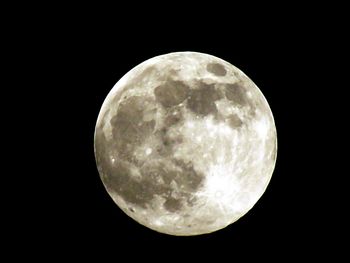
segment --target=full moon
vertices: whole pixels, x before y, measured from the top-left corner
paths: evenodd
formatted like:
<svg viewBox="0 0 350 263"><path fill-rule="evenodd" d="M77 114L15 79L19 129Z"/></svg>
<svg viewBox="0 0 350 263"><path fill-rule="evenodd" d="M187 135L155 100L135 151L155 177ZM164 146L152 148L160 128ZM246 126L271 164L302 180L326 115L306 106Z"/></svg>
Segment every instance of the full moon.
<svg viewBox="0 0 350 263"><path fill-rule="evenodd" d="M95 129L94 147L97 166L102 181L107 191L116 204L129 216L141 224L156 231L172 235L188 236L210 233L226 227L237 220L249 211L263 194L271 178L275 166L277 150L277 140L275 124L271 110L264 96L257 86L240 70L226 61L211 55L194 52L175 52L152 58L136 66L118 81L107 96L100 110Z"/></svg>

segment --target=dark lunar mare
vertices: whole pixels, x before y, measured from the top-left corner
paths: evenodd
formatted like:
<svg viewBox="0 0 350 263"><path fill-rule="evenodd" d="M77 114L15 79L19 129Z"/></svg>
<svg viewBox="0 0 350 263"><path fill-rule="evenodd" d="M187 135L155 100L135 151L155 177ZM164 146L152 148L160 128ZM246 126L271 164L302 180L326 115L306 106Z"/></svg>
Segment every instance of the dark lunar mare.
<svg viewBox="0 0 350 263"><path fill-rule="evenodd" d="M231 101L240 106L244 106L247 105L248 101L248 98L246 94L246 91L243 85L239 83L236 83L232 84L226 84L225 94L227 99Z"/></svg>
<svg viewBox="0 0 350 263"><path fill-rule="evenodd" d="M217 63L209 63L206 68L208 72L209 72L217 76L225 76L227 72L224 66L224 65Z"/></svg>
<svg viewBox="0 0 350 263"><path fill-rule="evenodd" d="M220 99L221 97L221 93L217 90L216 89L214 84L207 84L199 80L196 84L197 88L190 91L189 97L187 102L187 106L189 110L190 110L194 113L199 115L204 116L211 114L216 115L217 113L217 108L215 104L215 101Z"/></svg>
<svg viewBox="0 0 350 263"><path fill-rule="evenodd" d="M171 80L167 80L165 83L155 88L154 93L157 101L161 103L163 107L167 108L170 107L177 105L184 101L187 97L189 92L189 88L184 82L180 81Z"/></svg>
<svg viewBox="0 0 350 263"><path fill-rule="evenodd" d="M173 148L179 143L181 143L181 137L174 140L169 138L167 128L177 124L182 120L181 112L175 107L185 99L183 96L188 93L188 87L179 82L171 82L164 85L175 86L176 92L164 92L162 89L157 91L156 98L162 105L167 112L165 119L165 126L159 131L155 131L155 120L143 122L144 108L144 102L152 99L136 96L130 97L120 103L117 113L111 118L110 123L112 127L113 140L107 141L101 128L105 118L103 118L100 127L96 130L95 146L97 163L104 182L108 190L116 193L128 203L144 208L151 202L155 195L159 195L165 198L164 208L171 212L175 212L181 209L186 202L189 205L193 205L194 199L192 193L197 191L201 186L203 182L204 176L196 171L191 163L185 163L180 160L175 160L171 155ZM158 133L162 143L160 155L160 159L155 162L146 163L142 166L132 157L136 146L142 144L153 133ZM174 191L170 185L173 180L181 190L178 198L172 197L172 192ZM132 175L131 168L133 165L140 168L141 178L137 179ZM176 168L171 168L162 161L162 158L169 158ZM115 162L111 162L110 154L116 156ZM160 178L164 183L159 183Z"/></svg>
<svg viewBox="0 0 350 263"><path fill-rule="evenodd" d="M136 145L138 145L144 141L153 131L155 126L155 120L147 121L143 121L144 109L144 105L145 101L149 101L152 99L138 96L134 96L127 99L120 104L116 115L111 118L110 123L112 127L113 141L113 145L118 151L121 157L128 159L133 152Z"/></svg>

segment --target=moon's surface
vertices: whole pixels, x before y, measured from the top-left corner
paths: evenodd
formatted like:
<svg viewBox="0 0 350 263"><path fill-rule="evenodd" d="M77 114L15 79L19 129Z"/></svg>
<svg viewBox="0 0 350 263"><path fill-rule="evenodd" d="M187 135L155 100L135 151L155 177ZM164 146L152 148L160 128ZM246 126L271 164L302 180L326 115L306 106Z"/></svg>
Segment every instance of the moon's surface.
<svg viewBox="0 0 350 263"><path fill-rule="evenodd" d="M177 52L151 58L135 67L119 80L105 99L98 117L95 132L95 155L100 176L107 191L117 205L128 215L141 224L156 231L173 235L197 235L212 232L221 229L234 222L248 212L263 194L271 178L275 165L277 149L276 130L272 113L266 100L256 85L241 70L221 59L207 54L192 52Z"/></svg>

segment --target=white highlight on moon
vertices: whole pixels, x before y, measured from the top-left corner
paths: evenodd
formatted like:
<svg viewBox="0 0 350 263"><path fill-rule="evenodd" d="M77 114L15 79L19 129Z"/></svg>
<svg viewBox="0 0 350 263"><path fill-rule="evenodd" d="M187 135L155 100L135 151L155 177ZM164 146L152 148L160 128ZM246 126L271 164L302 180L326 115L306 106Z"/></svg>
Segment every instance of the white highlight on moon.
<svg viewBox="0 0 350 263"><path fill-rule="evenodd" d="M140 64L130 71L114 86L103 104L97 121L95 133L95 155L101 178L108 192L118 206L128 215L141 224L160 232L175 235L197 235L216 231L236 221L250 210L264 192L271 178L276 159L277 143L276 131L272 114L265 98L253 82L241 71L227 62L210 55L192 52L178 52L155 57ZM138 103L122 106L133 100L129 98L143 98ZM155 90L160 87L169 87L158 92ZM187 91L180 91L185 84ZM197 91L206 93L203 97Z"/></svg>
<svg viewBox="0 0 350 263"><path fill-rule="evenodd" d="M147 148L146 151L146 155L148 155L152 153L152 149L151 148Z"/></svg>
<svg viewBox="0 0 350 263"><path fill-rule="evenodd" d="M269 128L267 120L264 118L263 117L260 121L255 124L255 128L257 132L261 139L262 139L266 138L266 136L269 130Z"/></svg>

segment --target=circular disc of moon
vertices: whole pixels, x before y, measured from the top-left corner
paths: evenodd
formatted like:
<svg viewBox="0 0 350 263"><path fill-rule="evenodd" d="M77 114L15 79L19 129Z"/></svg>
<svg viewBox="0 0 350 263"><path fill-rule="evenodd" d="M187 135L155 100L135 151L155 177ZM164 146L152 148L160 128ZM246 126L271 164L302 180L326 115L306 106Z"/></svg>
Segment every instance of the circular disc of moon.
<svg viewBox="0 0 350 263"><path fill-rule="evenodd" d="M263 194L271 178L275 165L277 149L277 141L276 130L272 113L266 99L256 85L241 70L221 59L207 54L192 52L177 52L151 58L135 67L119 80L107 96L101 108L95 130L95 155L99 173L106 190L117 205L129 216L144 226L159 232L174 235L196 235L208 233L221 229L236 221L250 210Z"/></svg>

